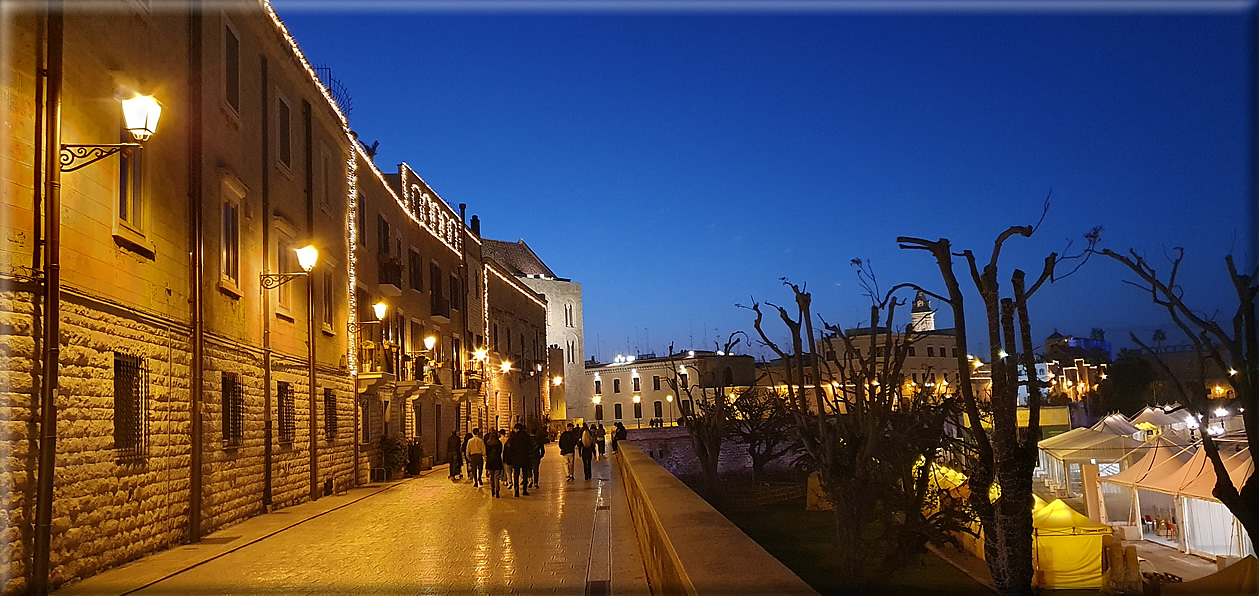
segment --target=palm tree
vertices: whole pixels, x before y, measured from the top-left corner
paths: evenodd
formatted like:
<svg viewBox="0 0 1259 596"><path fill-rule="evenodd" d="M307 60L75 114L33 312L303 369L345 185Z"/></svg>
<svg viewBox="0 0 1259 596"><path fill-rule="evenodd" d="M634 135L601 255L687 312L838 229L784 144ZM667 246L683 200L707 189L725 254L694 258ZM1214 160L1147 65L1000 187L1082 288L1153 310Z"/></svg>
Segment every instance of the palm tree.
<svg viewBox="0 0 1259 596"><path fill-rule="evenodd" d="M1167 340L1167 336L1164 330L1160 329L1156 329L1153 333L1152 339L1155 344L1161 348L1162 343Z"/></svg>

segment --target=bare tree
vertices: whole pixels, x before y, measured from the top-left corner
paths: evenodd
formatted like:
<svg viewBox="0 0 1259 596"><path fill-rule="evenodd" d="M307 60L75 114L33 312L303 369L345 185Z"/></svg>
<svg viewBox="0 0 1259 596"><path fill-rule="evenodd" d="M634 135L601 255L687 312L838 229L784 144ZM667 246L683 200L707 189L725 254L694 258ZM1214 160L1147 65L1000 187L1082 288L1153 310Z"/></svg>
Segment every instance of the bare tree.
<svg viewBox="0 0 1259 596"><path fill-rule="evenodd" d="M756 317L754 325L763 343L778 355L783 363L781 374L789 409L804 447L820 472L822 483L833 504L840 572L862 586L878 581L923 549L928 540L950 540L952 532L964 530L967 515L953 506L924 513L927 505L940 503L938 487L931 483L935 460L946 439L943 428L956 401L949 395L938 395L906 382L902 370L913 334L893 333L893 318L899 302L892 295L872 296L871 327L851 333L821 321L834 349L818 358L818 339L813 330L810 294L799 286L783 281L794 292L795 306L792 310L767 302L790 333L791 348L780 347L766 332L762 304L754 301L750 307Z"/></svg>
<svg viewBox="0 0 1259 596"><path fill-rule="evenodd" d="M1232 256L1226 256L1225 262L1237 301L1237 307L1230 321L1222 322L1189 306L1184 300L1184 290L1178 279L1184 259L1184 250L1176 247L1168 257L1170 269L1164 277L1142 256L1133 249L1123 254L1106 249L1099 252L1127 267L1140 281L1126 282L1150 293L1154 303L1166 310L1174 325L1188 337L1194 349L1195 368L1190 378L1181 378L1175 374L1161 356L1132 334L1131 339L1146 352L1155 354L1154 361L1189 412L1208 420L1214 409L1209 402L1207 371L1214 368L1224 374L1242 411L1246 443L1253 455L1259 445L1259 411L1254 404L1256 384L1259 380L1259 334L1256 322L1256 297L1259 293L1258 268L1247 273L1239 272ZM1259 540L1259 480L1253 474L1239 487L1233 483L1223 463L1218 443L1205 429L1205 424L1198 427L1204 449L1216 475L1216 484L1212 493L1241 522L1252 542ZM1166 340L1166 334L1159 329L1152 338L1159 343Z"/></svg>
<svg viewBox="0 0 1259 596"><path fill-rule="evenodd" d="M1041 434L1040 423L1041 388L1035 369L1028 301L1047 281L1054 281L1057 265L1070 258L1080 261L1067 275L1081 267L1100 236L1100 227L1085 235L1089 249L1068 258L1052 253L1044 259L1041 273L1028 288L1024 271L1016 268L1010 277L1008 294L1003 297L998 268L999 257L1006 242L1013 237L1031 237L1038 226L1012 226L997 236L988 262L981 267L972 251L955 252L947 237L933 241L912 237L900 237L896 240L902 249L925 250L935 258L947 291L943 295L919 289L950 306L954 319L957 362L960 378L957 385L962 397L974 448L969 477L969 503L980 520L984 536L986 562L999 594L1024 596L1032 594L1032 479ZM988 404L981 404L971 383L964 293L954 269L954 257L962 257L985 308L992 377L991 397ZM1019 436L1018 414L1020 367L1026 371L1028 426L1024 437ZM996 499L990 490L995 483L1001 489Z"/></svg>
<svg viewBox="0 0 1259 596"><path fill-rule="evenodd" d="M707 366L702 368L692 361L678 357L671 343L669 348L670 374L665 380L679 399L691 404L690 411L684 411L688 433L695 453L700 463L703 479L703 495L710 503L720 504L721 496L718 481L718 467L722 443L728 433L731 409L728 397L730 389L725 376L717 374L718 367ZM743 332L739 331L731 334L720 351L719 359L731 355L732 350L741 343Z"/></svg>
<svg viewBox="0 0 1259 596"><path fill-rule="evenodd" d="M754 480L766 480L765 468L768 463L798 450L800 446L794 434L794 420L786 405L785 396L781 395L772 387L761 387L759 382L752 387L738 391L731 405L732 410L729 422L731 434L747 447L747 451L752 462Z"/></svg>

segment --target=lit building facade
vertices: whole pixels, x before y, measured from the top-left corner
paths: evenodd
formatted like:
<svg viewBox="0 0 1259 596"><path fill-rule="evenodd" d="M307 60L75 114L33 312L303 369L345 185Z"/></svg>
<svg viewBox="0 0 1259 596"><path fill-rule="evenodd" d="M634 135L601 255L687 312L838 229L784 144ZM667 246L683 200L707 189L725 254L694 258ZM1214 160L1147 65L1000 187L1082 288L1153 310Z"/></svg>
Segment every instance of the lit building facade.
<svg viewBox="0 0 1259 596"><path fill-rule="evenodd" d="M617 422L637 426L653 418L661 419L667 424L673 424L679 417L691 414L696 406L695 400L714 398L716 389L747 388L756 381L756 366L753 357L746 355L719 355L712 351L692 351L678 353L664 358L654 357L642 358L618 357L616 361L607 364L591 362L585 364L584 383L590 391L589 416L569 417L586 423L597 422L606 425ZM688 394L684 387L692 388Z"/></svg>

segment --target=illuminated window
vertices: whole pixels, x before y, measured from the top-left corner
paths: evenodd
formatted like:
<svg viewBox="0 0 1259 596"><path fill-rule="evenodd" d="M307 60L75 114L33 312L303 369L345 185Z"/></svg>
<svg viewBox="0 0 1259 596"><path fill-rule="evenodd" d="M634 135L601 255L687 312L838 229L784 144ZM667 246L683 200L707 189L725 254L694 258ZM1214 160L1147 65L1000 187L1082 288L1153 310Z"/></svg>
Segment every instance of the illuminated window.
<svg viewBox="0 0 1259 596"><path fill-rule="evenodd" d="M221 255L220 253L222 279L234 287L240 287L240 203L243 195L229 195L223 200L221 219Z"/></svg>

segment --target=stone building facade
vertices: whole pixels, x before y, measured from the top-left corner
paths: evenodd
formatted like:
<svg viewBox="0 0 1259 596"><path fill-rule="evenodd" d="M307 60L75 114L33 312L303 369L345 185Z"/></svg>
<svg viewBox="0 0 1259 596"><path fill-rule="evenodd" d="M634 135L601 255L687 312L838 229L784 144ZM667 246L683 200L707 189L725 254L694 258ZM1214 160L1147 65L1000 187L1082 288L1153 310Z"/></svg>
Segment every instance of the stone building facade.
<svg viewBox="0 0 1259 596"><path fill-rule="evenodd" d="M550 413L544 409L548 396L550 372L547 360L546 337L547 302L515 278L501 265L487 257L485 264L485 284L488 308L487 358L485 368L488 407L486 423L490 428L509 428L518 422L531 426L549 421Z"/></svg>
<svg viewBox="0 0 1259 596"><path fill-rule="evenodd" d="M695 411L696 401L714 398L715 391L749 387L757 381L756 365L753 356L720 354L710 351L689 350L664 357L635 359L625 358L612 363L586 363L582 382L592 394L588 417L582 417L581 422L623 423L631 428L646 425L651 418L660 418L669 426L679 418Z"/></svg>
<svg viewBox="0 0 1259 596"><path fill-rule="evenodd" d="M268 3L258 0L165 2L107 1L85 14L69 3L61 36L52 36L47 11L36 3L0 12L0 75L5 125L0 137L0 366L0 537L0 595L35 589L37 480L53 477L48 583L52 588L256 516L366 482L380 465L378 439L386 433L423 441L426 453L441 457L446 433L489 421L491 386L546 416L545 299L482 261L479 235L406 164L385 176L350 131L348 120ZM164 107L158 130L139 150L111 156L78 170L61 172L60 242L45 243L43 212L61 144L111 144L127 141L118 100L137 93L155 95ZM47 476L39 467L40 395L53 381L40 370L50 315L58 322L55 467ZM480 383L472 364L476 348L487 348L491 320L533 340L493 354L541 370ZM50 309L42 297L51 253L60 256L59 306ZM48 79L61 71L59 135L52 133ZM318 263L308 274L300 268L294 250L308 244L319 249ZM371 306L381 300L390 305L384 321L374 323ZM55 46L62 49L63 59L44 68Z"/></svg>

